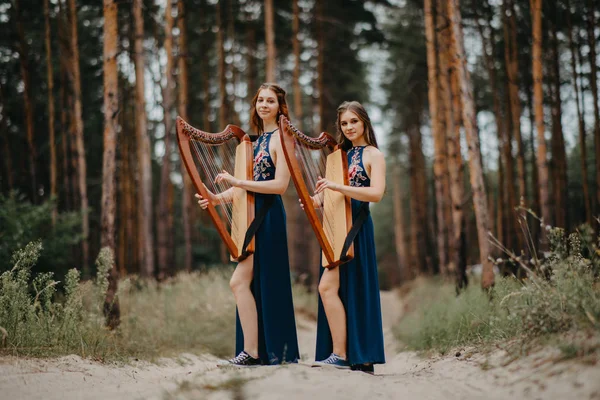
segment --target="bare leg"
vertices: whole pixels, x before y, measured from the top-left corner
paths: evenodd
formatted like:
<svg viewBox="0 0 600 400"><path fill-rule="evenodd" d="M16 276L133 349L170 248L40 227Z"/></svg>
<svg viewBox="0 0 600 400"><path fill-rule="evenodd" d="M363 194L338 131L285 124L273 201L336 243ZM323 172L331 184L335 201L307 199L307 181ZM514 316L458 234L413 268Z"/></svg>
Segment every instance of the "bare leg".
<svg viewBox="0 0 600 400"><path fill-rule="evenodd" d="M239 262L230 280L230 287L235 297L240 321L244 336L244 350L254 358L258 358L258 319L255 299L250 289L250 285L253 278L253 256L250 256L243 261Z"/></svg>
<svg viewBox="0 0 600 400"><path fill-rule="evenodd" d="M347 342L346 319L346 312L338 292L340 286L339 267L330 269L326 269L322 275L319 285L319 291L327 318L332 337L333 345L333 353L347 360L346 354Z"/></svg>

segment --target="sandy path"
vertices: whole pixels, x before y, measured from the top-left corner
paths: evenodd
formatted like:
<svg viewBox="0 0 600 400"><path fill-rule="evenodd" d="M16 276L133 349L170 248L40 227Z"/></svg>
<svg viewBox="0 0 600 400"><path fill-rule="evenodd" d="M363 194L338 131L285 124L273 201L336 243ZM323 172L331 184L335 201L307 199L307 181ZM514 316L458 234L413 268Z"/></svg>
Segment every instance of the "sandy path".
<svg viewBox="0 0 600 400"><path fill-rule="evenodd" d="M483 363L489 366L498 365L502 360L500 351L487 357L481 355L467 356L464 350L459 358L453 355L431 359L422 359L412 352L397 353L397 343L391 333L391 327L401 315L402 305L394 292L382 292L382 304L387 364L376 367L376 376L352 371L310 367L315 343L315 322L305 318L297 319L302 362L296 365L240 369L232 368L216 368L216 358L184 355L175 360L164 360L157 365L141 362L128 366L121 366L101 364L71 356L53 360L0 359L0 399L212 399L286 399L431 399L451 400L456 399L600 399L600 367L567 362L555 364L547 361L553 356L550 352L540 353L518 360L503 368L480 368Z"/></svg>

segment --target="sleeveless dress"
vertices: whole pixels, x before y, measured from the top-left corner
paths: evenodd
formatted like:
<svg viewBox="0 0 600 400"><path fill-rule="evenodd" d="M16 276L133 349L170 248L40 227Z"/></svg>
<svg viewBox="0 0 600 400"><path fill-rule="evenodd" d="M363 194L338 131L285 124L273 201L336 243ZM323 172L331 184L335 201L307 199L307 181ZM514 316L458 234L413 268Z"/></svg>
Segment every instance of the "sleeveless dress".
<svg viewBox="0 0 600 400"><path fill-rule="evenodd" d="M384 346L381 311L373 222L370 213L354 240L354 259L340 266L340 284L339 295L346 311L347 327L347 359L351 365L364 364L368 363L377 364L385 363ZM365 146L351 148L347 153L348 161L349 185L357 187L370 187L370 179L367 174L362 159ZM333 350L332 337L320 296L319 301L316 351L315 360L321 361L329 357ZM356 218L363 202L352 199L352 206L353 220Z"/></svg>
<svg viewBox="0 0 600 400"><path fill-rule="evenodd" d="M285 362L298 362L299 354L292 294L286 231L286 216L282 200L280 195L255 193L255 213L258 214L268 197L272 197L273 203L255 234L255 250L253 264L253 278L251 289L255 299L258 318L258 353L263 365L273 365ZM254 165L253 169L254 181L272 180L275 176L275 165L269 151L269 145L273 132L265 132L254 143ZM244 349L244 339L239 317L236 310L236 355Z"/></svg>

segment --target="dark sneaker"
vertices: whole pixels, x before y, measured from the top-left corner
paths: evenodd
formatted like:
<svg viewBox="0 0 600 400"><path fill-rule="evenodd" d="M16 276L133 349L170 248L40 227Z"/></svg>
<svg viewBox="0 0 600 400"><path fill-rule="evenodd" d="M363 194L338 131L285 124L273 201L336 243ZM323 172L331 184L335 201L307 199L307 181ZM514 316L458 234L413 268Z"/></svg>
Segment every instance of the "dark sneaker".
<svg viewBox="0 0 600 400"><path fill-rule="evenodd" d="M236 366L258 366L262 364L260 359L258 358L254 358L244 351L241 351L237 356L229 360L229 363Z"/></svg>
<svg viewBox="0 0 600 400"><path fill-rule="evenodd" d="M334 353L333 353L326 359L321 361L317 361L312 365L316 367L325 366L331 366L340 369L349 369L350 365L348 361L343 359L339 356Z"/></svg>
<svg viewBox="0 0 600 400"><path fill-rule="evenodd" d="M374 368L373 364L356 364L351 366L351 370L354 371L359 371L364 372L368 374L374 375Z"/></svg>

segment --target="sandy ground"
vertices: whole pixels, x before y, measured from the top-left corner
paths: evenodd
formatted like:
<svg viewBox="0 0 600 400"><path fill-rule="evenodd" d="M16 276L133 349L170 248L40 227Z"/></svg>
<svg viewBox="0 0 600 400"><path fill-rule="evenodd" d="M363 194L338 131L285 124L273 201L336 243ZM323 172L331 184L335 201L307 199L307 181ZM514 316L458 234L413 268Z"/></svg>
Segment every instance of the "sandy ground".
<svg viewBox="0 0 600 400"><path fill-rule="evenodd" d="M600 399L600 366L590 366L575 362L551 362L558 355L550 350L545 350L509 363L501 350L487 355L478 354L466 348L448 356L425 359L412 352L397 352L398 345L389 329L401 317L402 304L394 292L382 292L382 301L387 363L376 367L376 375L329 368L310 368L315 339L315 322L304 318L297 319L302 360L300 364L271 367L245 368L216 367L218 360L211 356L200 357L183 353L179 358L162 360L158 363L136 362L128 366L103 364L71 356L51 360L0 358L0 399L211 399L289 399L440 399L444 400L463 399Z"/></svg>

